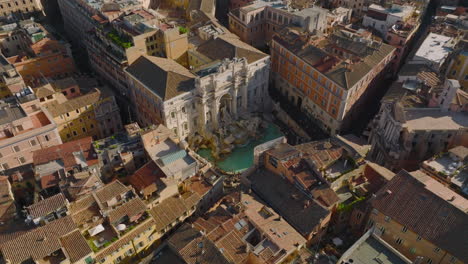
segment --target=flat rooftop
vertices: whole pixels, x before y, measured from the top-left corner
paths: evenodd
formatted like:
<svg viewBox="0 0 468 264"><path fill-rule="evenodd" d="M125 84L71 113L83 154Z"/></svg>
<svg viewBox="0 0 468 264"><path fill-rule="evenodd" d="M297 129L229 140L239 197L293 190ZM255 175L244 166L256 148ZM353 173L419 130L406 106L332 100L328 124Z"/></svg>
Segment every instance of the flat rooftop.
<svg viewBox="0 0 468 264"><path fill-rule="evenodd" d="M96 10L104 11L100 9L103 7L104 4L108 5L104 9L104 10L115 11L119 11L115 9L115 7L119 7L121 9L125 9L134 6L138 6L142 4L140 1L136 0L112 0L108 1L102 0L85 0L85 1L88 5Z"/></svg>
<svg viewBox="0 0 468 264"><path fill-rule="evenodd" d="M464 112L443 112L438 109L406 109L405 112L406 121L404 125L407 129L412 130L457 130L462 129L468 127L468 113Z"/></svg>
<svg viewBox="0 0 468 264"><path fill-rule="evenodd" d="M463 166L463 162L462 161L458 161L458 162L454 160L447 154L446 154L439 157L425 162L428 166L432 167L435 171L444 173L444 174L448 175L452 175L457 172L455 171L458 169L462 166Z"/></svg>
<svg viewBox="0 0 468 264"><path fill-rule="evenodd" d="M17 104L9 103L2 101L0 101L0 125L4 125L8 123L10 123L16 120L23 118L27 116L26 114L21 107Z"/></svg>
<svg viewBox="0 0 468 264"><path fill-rule="evenodd" d="M370 236L356 247L346 259L343 260L348 262L346 263L361 264L405 264L410 263L403 259L398 255L391 249L386 245L372 236Z"/></svg>
<svg viewBox="0 0 468 264"><path fill-rule="evenodd" d="M376 4L372 4L369 6L369 10L370 9L398 17L404 17L412 13L415 9L415 7L407 5L397 5L395 4L391 6L393 7L387 8L386 8Z"/></svg>
<svg viewBox="0 0 468 264"><path fill-rule="evenodd" d="M152 146L147 146L147 151L153 160L156 160L164 156L177 151L181 148L170 139L167 139L163 141L156 144Z"/></svg>
<svg viewBox="0 0 468 264"><path fill-rule="evenodd" d="M452 205L458 209L464 212L468 212L468 200L463 197L454 191L448 188L441 183L425 173L424 171L418 170L410 173L410 175L416 179L420 182L424 184L424 188L437 196L446 202Z"/></svg>
<svg viewBox="0 0 468 264"><path fill-rule="evenodd" d="M258 0L251 3L252 4L239 8L244 12L249 12L262 8L269 6L275 8L279 8L283 9L287 7L286 6L283 2L284 1L270 1Z"/></svg>
<svg viewBox="0 0 468 264"><path fill-rule="evenodd" d="M448 43L452 41L453 38L433 33L430 33L423 42L417 51L412 60L417 61L421 59L425 59L436 63L440 65L447 57L449 53L453 50L449 47Z"/></svg>

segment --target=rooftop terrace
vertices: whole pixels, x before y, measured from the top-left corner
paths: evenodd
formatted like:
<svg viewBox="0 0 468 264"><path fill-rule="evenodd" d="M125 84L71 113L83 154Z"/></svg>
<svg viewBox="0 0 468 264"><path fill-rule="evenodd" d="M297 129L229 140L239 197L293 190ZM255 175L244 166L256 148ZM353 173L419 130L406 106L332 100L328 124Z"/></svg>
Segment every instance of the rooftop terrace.
<svg viewBox="0 0 468 264"><path fill-rule="evenodd" d="M365 235L354 244L351 248L346 251L338 263L357 264L407 264L412 263L398 252L398 251L376 236L371 234L372 230L369 230Z"/></svg>

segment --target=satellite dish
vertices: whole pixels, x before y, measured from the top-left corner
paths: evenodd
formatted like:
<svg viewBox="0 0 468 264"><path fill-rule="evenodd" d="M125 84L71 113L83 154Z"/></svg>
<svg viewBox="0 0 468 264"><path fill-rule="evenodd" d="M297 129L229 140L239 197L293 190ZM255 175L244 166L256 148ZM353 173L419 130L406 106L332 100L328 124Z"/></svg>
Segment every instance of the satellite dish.
<svg viewBox="0 0 468 264"><path fill-rule="evenodd" d="M120 231L124 231L126 229L126 225L124 224L120 224L117 226L117 230Z"/></svg>

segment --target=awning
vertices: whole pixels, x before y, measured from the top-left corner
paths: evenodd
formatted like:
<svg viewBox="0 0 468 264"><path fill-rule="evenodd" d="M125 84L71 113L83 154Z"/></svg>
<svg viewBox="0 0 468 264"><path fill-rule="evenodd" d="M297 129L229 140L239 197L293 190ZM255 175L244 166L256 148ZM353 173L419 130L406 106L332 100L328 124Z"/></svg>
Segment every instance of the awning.
<svg viewBox="0 0 468 264"><path fill-rule="evenodd" d="M105 229L102 224L99 224L99 225L95 227L88 230L88 231L90 235L90 236L94 236L104 231Z"/></svg>

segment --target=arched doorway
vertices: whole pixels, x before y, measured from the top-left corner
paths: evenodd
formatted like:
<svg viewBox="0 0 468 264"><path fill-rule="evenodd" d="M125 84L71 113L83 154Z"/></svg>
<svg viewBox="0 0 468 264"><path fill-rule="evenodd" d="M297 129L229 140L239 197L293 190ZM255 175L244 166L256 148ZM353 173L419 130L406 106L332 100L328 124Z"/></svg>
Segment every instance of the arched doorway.
<svg viewBox="0 0 468 264"><path fill-rule="evenodd" d="M297 107L300 109L302 105L302 98L298 96L297 101Z"/></svg>

